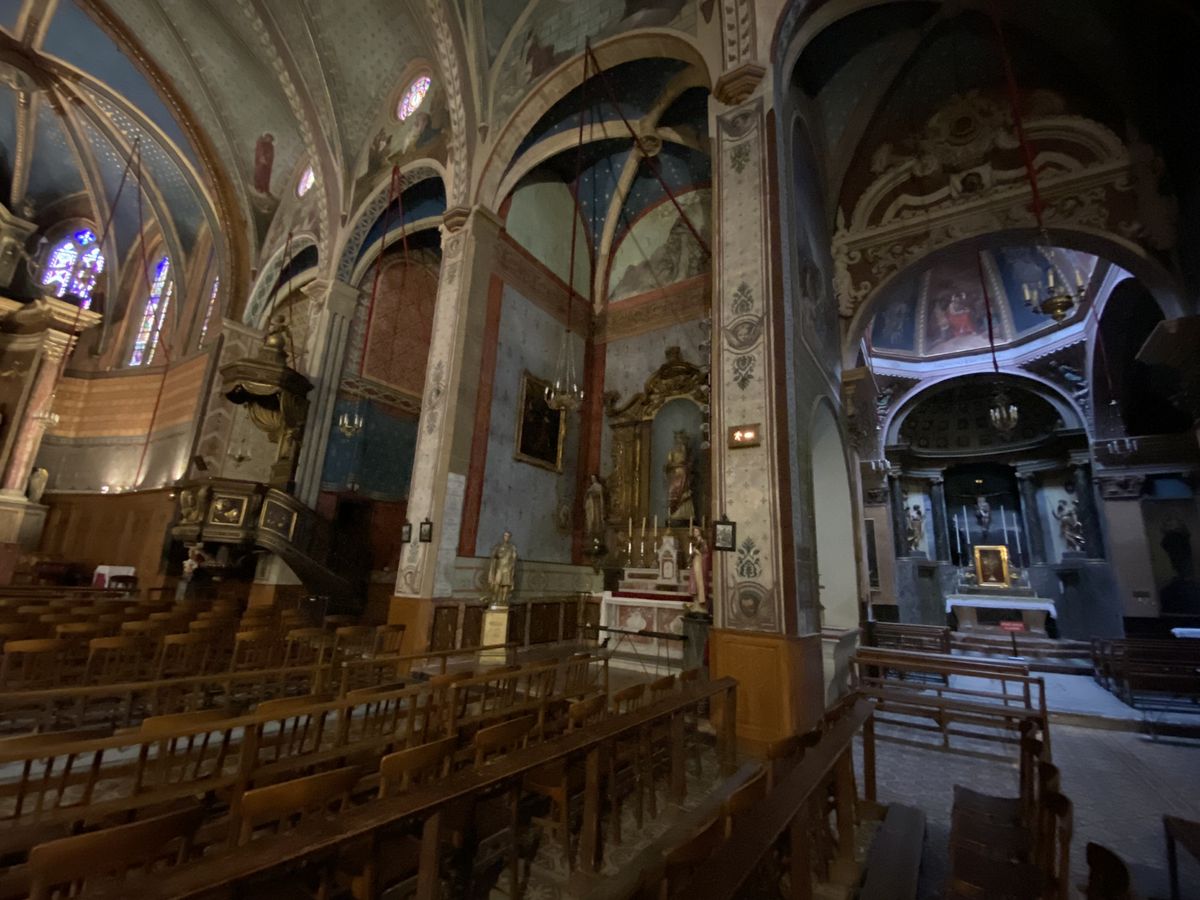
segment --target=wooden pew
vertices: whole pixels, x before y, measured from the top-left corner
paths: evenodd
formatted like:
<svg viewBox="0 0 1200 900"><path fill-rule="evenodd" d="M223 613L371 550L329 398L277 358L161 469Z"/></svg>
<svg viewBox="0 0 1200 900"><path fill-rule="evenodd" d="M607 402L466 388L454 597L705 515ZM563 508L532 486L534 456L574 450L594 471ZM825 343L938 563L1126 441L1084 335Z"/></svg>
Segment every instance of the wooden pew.
<svg viewBox="0 0 1200 900"><path fill-rule="evenodd" d="M951 628L944 626L931 626L910 624L888 623L874 621L867 624L867 644L874 647L901 650L908 650L949 654L951 650Z"/></svg>
<svg viewBox="0 0 1200 900"><path fill-rule="evenodd" d="M909 717L932 718L947 747L952 734L987 739L997 739L991 732L950 730L951 723L1017 730L1020 723L1029 719L1038 726L1049 751L1048 715L1043 678L1030 676L1027 666L1015 662L903 651L860 648L853 659L855 686L865 695L878 700L880 712L891 711ZM938 676L943 684L913 681L908 675ZM986 684L970 687L954 682L954 678L980 679ZM879 720L919 728L918 723L889 718ZM868 783L868 799L874 799L873 774ZM999 682L999 688L987 687L986 682ZM874 722L867 729L873 735Z"/></svg>
<svg viewBox="0 0 1200 900"><path fill-rule="evenodd" d="M1200 639L1151 640L1147 639L1094 639L1092 643L1093 677L1131 706L1137 706L1139 697L1148 694L1166 694L1195 700L1200 699Z"/></svg>

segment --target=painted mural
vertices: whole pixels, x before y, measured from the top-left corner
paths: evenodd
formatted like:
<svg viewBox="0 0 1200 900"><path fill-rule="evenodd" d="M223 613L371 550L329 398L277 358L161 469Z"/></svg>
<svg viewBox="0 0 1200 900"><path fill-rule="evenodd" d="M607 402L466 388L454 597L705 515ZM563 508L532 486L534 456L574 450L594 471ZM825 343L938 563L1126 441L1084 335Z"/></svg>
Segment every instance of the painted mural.
<svg viewBox="0 0 1200 900"><path fill-rule="evenodd" d="M625 4L585 3L576 0L535 0L532 14L524 18L521 32L508 40L507 49L497 62L493 77L495 88L492 106L492 120L499 125L506 120L522 99L541 78L581 51L588 36L594 43L627 30L637 28L665 27L691 33L696 29L696 5L685 0L626 0ZM713 3L706 0L701 6L701 14L711 18ZM503 13L511 15L510 3L500 3ZM489 35L489 45L496 39Z"/></svg>
<svg viewBox="0 0 1200 900"><path fill-rule="evenodd" d="M442 159L445 154L448 119L444 91L439 80L434 78L422 102L404 121L398 120L395 107L390 104L379 113L372 139L363 150L354 169L354 203L361 203L373 187L386 182L387 174L391 167L422 157Z"/></svg>
<svg viewBox="0 0 1200 900"><path fill-rule="evenodd" d="M1160 614L1200 614L1200 583L1197 579L1196 563L1200 547L1200 522L1195 499L1144 500L1142 506Z"/></svg>
<svg viewBox="0 0 1200 900"><path fill-rule="evenodd" d="M610 267L609 300L618 300L658 289L709 272L709 257L696 241L683 219L669 200L665 200L638 219L615 249ZM706 241L711 239L711 190L699 188L678 198L684 213Z"/></svg>

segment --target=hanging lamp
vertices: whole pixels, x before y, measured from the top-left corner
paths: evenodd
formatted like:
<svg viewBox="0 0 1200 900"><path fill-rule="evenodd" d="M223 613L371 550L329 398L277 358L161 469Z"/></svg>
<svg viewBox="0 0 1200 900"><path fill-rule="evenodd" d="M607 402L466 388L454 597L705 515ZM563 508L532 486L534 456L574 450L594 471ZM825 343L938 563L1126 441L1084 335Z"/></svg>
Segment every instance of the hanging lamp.
<svg viewBox="0 0 1200 900"><path fill-rule="evenodd" d="M574 412L582 406L585 394L579 384L570 339L573 308L575 297L574 282L576 241L580 211L579 193L584 143L584 126L585 116L590 114L590 108L587 102L587 86L590 57L590 41L585 47L581 85L581 97L575 166L575 176L572 188L572 216L571 239L567 277L566 320L559 350L553 383L545 388L544 394L547 405L553 410L563 412Z"/></svg>
<svg viewBox="0 0 1200 900"><path fill-rule="evenodd" d="M1009 436L1015 431L1019 423L1020 411L1016 403L1012 401L1003 384L997 384L989 410L989 419L993 428L1004 436ZM994 373L1000 374L994 334L994 323L985 267L981 250L977 255L978 268L986 318L988 338Z"/></svg>

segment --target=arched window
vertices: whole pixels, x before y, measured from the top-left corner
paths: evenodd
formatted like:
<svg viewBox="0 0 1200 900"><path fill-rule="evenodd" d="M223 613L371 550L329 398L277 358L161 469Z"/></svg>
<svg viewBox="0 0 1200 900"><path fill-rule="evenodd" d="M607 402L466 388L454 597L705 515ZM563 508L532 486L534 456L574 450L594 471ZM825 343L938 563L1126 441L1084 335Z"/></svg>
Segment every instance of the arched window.
<svg viewBox="0 0 1200 900"><path fill-rule="evenodd" d="M104 269L105 259L96 236L92 230L85 228L66 237L55 246L46 262L42 277L42 284L53 288L54 296L61 298L68 294L81 298L80 306L84 309L90 309L94 289L99 275Z"/></svg>
<svg viewBox="0 0 1200 900"><path fill-rule="evenodd" d="M151 289L144 306L142 320L134 341L129 361L131 367L152 364L159 341L163 321L173 293L174 284L170 277L170 259L164 255L157 266Z"/></svg>
<svg viewBox="0 0 1200 900"><path fill-rule="evenodd" d="M402 97L397 108L397 116L400 121L405 121L422 103L431 86L431 76L423 75L413 81Z"/></svg>
<svg viewBox="0 0 1200 900"><path fill-rule="evenodd" d="M297 196L301 198L305 196L315 183L316 177L313 167L309 165L303 171L298 182L296 190Z"/></svg>
<svg viewBox="0 0 1200 900"><path fill-rule="evenodd" d="M220 282L219 276L215 276L213 282L210 296L202 322L198 340L198 348L205 347L206 337L209 329L213 314L217 306Z"/></svg>

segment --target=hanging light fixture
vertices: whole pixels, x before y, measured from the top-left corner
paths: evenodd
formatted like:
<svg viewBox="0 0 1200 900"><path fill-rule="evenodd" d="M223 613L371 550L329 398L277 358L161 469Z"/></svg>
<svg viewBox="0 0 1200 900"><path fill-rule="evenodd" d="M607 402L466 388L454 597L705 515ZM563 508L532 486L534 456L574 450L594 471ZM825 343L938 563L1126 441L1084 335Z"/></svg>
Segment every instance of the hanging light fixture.
<svg viewBox="0 0 1200 900"><path fill-rule="evenodd" d="M1079 269L1072 266L1073 278L1069 280L1060 273L1056 275L1057 268L1047 234L1043 229L1042 234L1044 245L1038 248L1038 253L1050 263L1043 279L1039 281L1023 283L1022 287L1026 304L1032 310L1041 314L1050 316L1057 322L1062 322L1070 315L1080 302L1086 283L1083 274ZM1070 280L1074 280L1074 285L1070 285Z"/></svg>
<svg viewBox="0 0 1200 900"><path fill-rule="evenodd" d="M362 414L357 409L353 412L343 412L339 415L337 427L340 432L347 438L353 438L363 431L364 421Z"/></svg>
<svg viewBox="0 0 1200 900"><path fill-rule="evenodd" d="M1009 435L1016 429L1019 423L1019 408L1009 397L1008 393L1003 387L999 387L994 394L992 404L989 411L991 425L1002 434Z"/></svg>
<svg viewBox="0 0 1200 900"><path fill-rule="evenodd" d="M573 412L581 408L585 395L579 384L570 339L573 308L575 295L574 284L576 239L580 212L579 193L584 143L584 117L590 114L586 87L591 59L589 42L585 48L581 81L581 97L575 166L575 177L572 189L572 216L571 239L567 276L566 321L563 331L553 383L545 388L545 399L548 406L555 411Z"/></svg>

